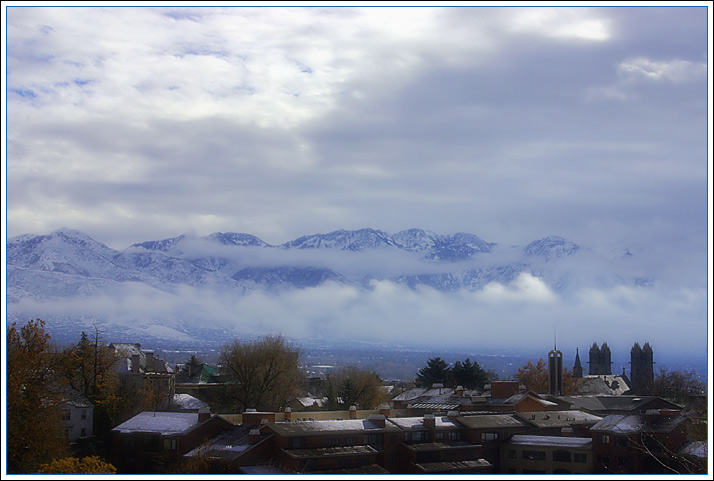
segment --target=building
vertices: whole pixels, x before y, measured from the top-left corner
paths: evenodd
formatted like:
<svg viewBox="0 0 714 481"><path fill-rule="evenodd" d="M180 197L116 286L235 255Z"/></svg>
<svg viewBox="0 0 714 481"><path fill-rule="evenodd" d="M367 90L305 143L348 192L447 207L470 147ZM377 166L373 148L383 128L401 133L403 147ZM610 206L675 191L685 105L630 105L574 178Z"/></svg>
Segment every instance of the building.
<svg viewBox="0 0 714 481"><path fill-rule="evenodd" d="M682 469L682 460L679 454L688 442L691 428L691 420L683 416L678 409L649 409L645 413L608 415L591 428L595 473L627 474L671 474Z"/></svg>
<svg viewBox="0 0 714 481"><path fill-rule="evenodd" d="M501 474L587 474L593 472L592 451L592 438L586 437L536 436L531 435L514 435L500 446L501 462Z"/></svg>
<svg viewBox="0 0 714 481"><path fill-rule="evenodd" d="M649 394L654 381L653 350L647 341L641 349L639 343L635 343L631 351L631 376L630 374L632 392L635 394Z"/></svg>
<svg viewBox="0 0 714 481"><path fill-rule="evenodd" d="M113 464L122 472L135 473L153 473L159 471L161 467L178 461L182 455L190 451L209 438L233 426L230 422L204 409L196 413L154 412L143 412L112 429Z"/></svg>
<svg viewBox="0 0 714 481"><path fill-rule="evenodd" d="M603 417L612 414L643 414L652 409L668 409L681 410L683 407L656 396L646 396L624 395L619 396L607 395L598 395L596 396L560 396L558 399L570 405L572 410L578 410Z"/></svg>
<svg viewBox="0 0 714 481"><path fill-rule="evenodd" d="M611 369L612 362L611 361L611 351L607 343L603 343L602 347L598 347L597 343L594 343L589 352L589 375L608 375L612 374Z"/></svg>
<svg viewBox="0 0 714 481"><path fill-rule="evenodd" d="M579 350L580 349L576 348L576 356L574 364L572 371L572 376L575 378L582 378L583 376L583 369L579 355Z"/></svg>
<svg viewBox="0 0 714 481"><path fill-rule="evenodd" d="M61 430L70 442L75 442L82 438L93 436L93 415L94 407L92 403L78 392L72 389L67 388L62 392L61 403L58 405L61 412Z"/></svg>
<svg viewBox="0 0 714 481"><path fill-rule="evenodd" d="M154 409L168 409L175 393L175 370L169 366L167 362L155 356L153 350L142 350L139 343L112 343L109 347L121 358L114 366L114 370L117 374L124 391L136 394L146 399Z"/></svg>
<svg viewBox="0 0 714 481"><path fill-rule="evenodd" d="M548 355L549 377L549 393L553 396L563 395L563 357L562 352L554 348Z"/></svg>

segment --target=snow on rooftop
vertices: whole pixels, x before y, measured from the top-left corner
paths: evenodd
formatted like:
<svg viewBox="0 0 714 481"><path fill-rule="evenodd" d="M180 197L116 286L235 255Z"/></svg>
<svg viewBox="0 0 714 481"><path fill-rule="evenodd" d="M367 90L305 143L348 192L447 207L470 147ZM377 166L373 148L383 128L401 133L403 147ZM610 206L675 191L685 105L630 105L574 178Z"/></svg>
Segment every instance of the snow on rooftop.
<svg viewBox="0 0 714 481"><path fill-rule="evenodd" d="M122 433L141 432L147 432L156 433L164 435L178 434L183 433L191 428L198 423L198 417L197 413L150 412L143 412L114 428L112 431L118 431Z"/></svg>
<svg viewBox="0 0 714 481"><path fill-rule="evenodd" d="M274 423L275 428L281 431L292 433L329 432L332 431L353 431L376 430L383 429L367 419L350 419L346 420L326 420L304 421L295 421Z"/></svg>
<svg viewBox="0 0 714 481"><path fill-rule="evenodd" d="M511 444L532 445L560 447L581 448L591 448L592 438L569 437L553 436L523 435L513 435L508 443Z"/></svg>
<svg viewBox="0 0 714 481"><path fill-rule="evenodd" d="M208 407L208 405L202 401L188 394L175 394L173 397L173 404L176 408L183 409L193 409L197 410L201 408Z"/></svg>

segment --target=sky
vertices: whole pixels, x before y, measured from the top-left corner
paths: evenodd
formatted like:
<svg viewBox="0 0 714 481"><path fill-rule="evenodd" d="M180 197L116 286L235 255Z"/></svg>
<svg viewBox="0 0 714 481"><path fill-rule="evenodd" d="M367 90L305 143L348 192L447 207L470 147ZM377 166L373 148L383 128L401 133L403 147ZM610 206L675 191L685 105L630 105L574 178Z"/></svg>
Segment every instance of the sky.
<svg viewBox="0 0 714 481"><path fill-rule="evenodd" d="M709 314L705 275L710 278L710 133L711 92L708 81L711 12L698 1L685 6L484 7L289 6L269 7L131 7L108 3L103 7L19 7L12 3L2 12L6 35L4 58L4 212L7 238L23 234L46 234L60 228L78 229L114 249L186 233L241 232L277 245L304 235L370 227L392 233L415 227L443 234L470 232L491 243L523 245L547 235L558 235L583 245L644 245L664 257L675 278L695 279L696 294L670 294L673 304L685 298L697 304L696 314ZM391 285L376 286L368 306L386 306L396 312L415 305L409 291L389 304ZM671 314L677 310L657 294L657 303L640 300L649 315ZM298 310L288 302L275 307L275 318ZM478 309L466 300L447 309ZM329 295L341 313L340 295ZM418 309L447 305L441 300ZM355 307L354 320L367 315Z"/></svg>

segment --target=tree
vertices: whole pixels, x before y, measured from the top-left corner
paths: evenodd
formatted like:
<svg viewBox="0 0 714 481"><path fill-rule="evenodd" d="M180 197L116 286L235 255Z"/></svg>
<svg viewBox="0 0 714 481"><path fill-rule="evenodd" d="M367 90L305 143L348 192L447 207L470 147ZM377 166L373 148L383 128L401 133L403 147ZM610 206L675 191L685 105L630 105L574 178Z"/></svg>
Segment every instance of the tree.
<svg viewBox="0 0 714 481"><path fill-rule="evenodd" d="M341 368L335 375L330 376L327 381L326 393L328 409L346 409L354 405L361 409L373 409L389 399L383 388L381 380L376 373L352 366Z"/></svg>
<svg viewBox="0 0 714 481"><path fill-rule="evenodd" d="M9 473L33 473L41 463L64 455L68 448L68 442L61 432L61 413L59 407L61 400L58 388L58 379L52 367L52 349L49 335L45 331L45 323L40 319L35 319L18 329L15 322L7 331L6 354L7 378L6 382L7 408L6 428L7 432L7 468Z"/></svg>
<svg viewBox="0 0 714 481"><path fill-rule="evenodd" d="M119 359L119 355L105 345L102 333L96 325L93 332L90 336L83 331L77 344L71 346L64 350L58 358L55 367L57 371L70 386L92 402L95 407L94 417L95 427L95 434L102 434L114 427L117 415L125 407L121 399L128 398L125 393L121 393L117 376L113 369Z"/></svg>
<svg viewBox="0 0 714 481"><path fill-rule="evenodd" d="M36 474L116 474L116 468L111 464L105 462L97 456L90 456L82 458L68 457L61 459L56 459L49 463L42 465Z"/></svg>
<svg viewBox="0 0 714 481"><path fill-rule="evenodd" d="M527 388L527 389L536 393L549 393L549 376L548 367L545 361L541 357L535 365L530 361L518 370L518 372L513 377ZM578 378L574 377L571 370L564 366L563 371L563 395L575 395L578 387Z"/></svg>
<svg viewBox="0 0 714 481"><path fill-rule="evenodd" d="M694 407L697 403L705 405L703 399L706 394L706 385L700 381L695 371L680 370L670 371L663 366L655 377L652 387L652 394L672 401L672 402L683 405L687 407Z"/></svg>
<svg viewBox="0 0 714 481"><path fill-rule="evenodd" d="M547 366L542 358L539 359L535 365L530 361L518 370L514 377L520 384L524 385L527 389L536 393L544 393L548 392L548 371Z"/></svg>
<svg viewBox="0 0 714 481"><path fill-rule="evenodd" d="M450 380L451 370L446 362L439 357L428 359L427 365L419 370L415 382L416 385L420 387L430 387L435 383L441 383L445 385L450 384Z"/></svg>
<svg viewBox="0 0 714 481"><path fill-rule="evenodd" d="M481 368L481 366L476 362L471 362L469 358L462 362L458 361L456 362L453 369L453 383L457 386L461 386L467 389L482 389L489 379L489 374Z"/></svg>
<svg viewBox="0 0 714 481"><path fill-rule="evenodd" d="M248 408L253 408L264 411L279 411L285 408L290 401L296 398L302 377L298 367L299 351L288 343L282 336L269 335L252 342L235 340L230 344L223 346L220 353L221 370L225 376L235 383L234 388L236 407L242 411Z"/></svg>

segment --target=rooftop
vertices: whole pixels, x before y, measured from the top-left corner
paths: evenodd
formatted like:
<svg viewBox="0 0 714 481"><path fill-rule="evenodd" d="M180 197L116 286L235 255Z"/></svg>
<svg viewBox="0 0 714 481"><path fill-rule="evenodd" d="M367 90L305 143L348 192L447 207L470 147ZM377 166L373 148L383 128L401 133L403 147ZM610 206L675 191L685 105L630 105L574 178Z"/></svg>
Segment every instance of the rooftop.
<svg viewBox="0 0 714 481"><path fill-rule="evenodd" d="M507 428L512 427L527 427L526 423L517 418L512 414L479 414L475 415L461 416L457 418L459 422L471 429Z"/></svg>
<svg viewBox="0 0 714 481"><path fill-rule="evenodd" d="M487 460L484 459L465 461L441 462L421 463L415 464L415 466L425 473L441 473L454 471L477 470L490 467L491 465Z"/></svg>
<svg viewBox="0 0 714 481"><path fill-rule="evenodd" d="M395 427L391 427L388 423L386 428L382 428L372 422L368 419L343 419L339 420L290 421L271 423L270 427L279 434L284 436L295 435L306 435L315 434L315 435L333 432L356 432L392 430L399 430Z"/></svg>
<svg viewBox="0 0 714 481"><path fill-rule="evenodd" d="M299 459L306 459L318 457L328 457L343 456L364 455L377 454L378 451L367 445L358 445L356 446L344 446L304 449L283 449L282 451L294 458Z"/></svg>
<svg viewBox="0 0 714 481"><path fill-rule="evenodd" d="M422 417L390 418L387 419L393 424L405 430L423 430L428 429L424 423L424 418ZM447 429L462 428L463 426L459 423L446 416L436 416L434 417L436 429Z"/></svg>
<svg viewBox="0 0 714 481"><path fill-rule="evenodd" d="M593 425L600 421L602 417L581 411L573 410L567 411L528 412L515 413L515 416L529 424L539 428L556 427L565 427L580 424L588 424Z"/></svg>
<svg viewBox="0 0 714 481"><path fill-rule="evenodd" d="M549 436L525 435L515 435L505 444L512 444L534 446L540 446L563 447L574 448L591 449L592 445L592 438Z"/></svg>
<svg viewBox="0 0 714 481"><path fill-rule="evenodd" d="M191 429L198 424L198 413L152 412L148 411L141 413L112 429L114 431L124 433L140 432L149 433L157 433L162 435L181 434Z"/></svg>
<svg viewBox="0 0 714 481"><path fill-rule="evenodd" d="M477 445L462 441L456 441L454 442L443 442L421 443L406 445L406 448L411 451L417 452L436 451L451 450L470 449L479 447Z"/></svg>

